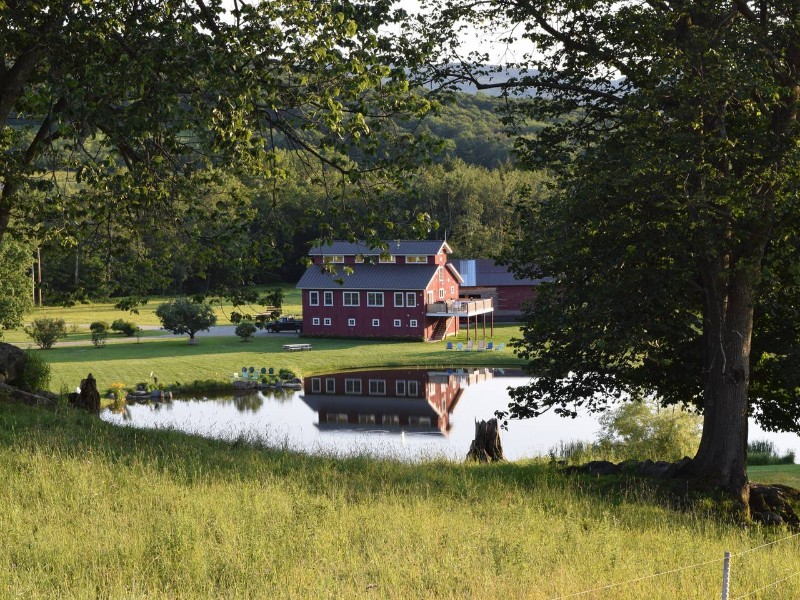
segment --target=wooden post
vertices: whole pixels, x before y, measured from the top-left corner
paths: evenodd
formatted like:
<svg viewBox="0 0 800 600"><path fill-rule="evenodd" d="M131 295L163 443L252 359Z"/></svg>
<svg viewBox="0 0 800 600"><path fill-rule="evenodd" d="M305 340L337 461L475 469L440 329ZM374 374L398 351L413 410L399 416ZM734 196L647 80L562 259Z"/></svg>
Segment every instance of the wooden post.
<svg viewBox="0 0 800 600"><path fill-rule="evenodd" d="M729 596L730 565L731 552L725 551L724 555L723 568L723 574L722 589L721 600L728 600Z"/></svg>
<svg viewBox="0 0 800 600"><path fill-rule="evenodd" d="M40 247L37 246L37 268L38 274L37 278L38 282L38 303L40 307L43 306L42 299L42 291L41 287L42 279L41 256Z"/></svg>

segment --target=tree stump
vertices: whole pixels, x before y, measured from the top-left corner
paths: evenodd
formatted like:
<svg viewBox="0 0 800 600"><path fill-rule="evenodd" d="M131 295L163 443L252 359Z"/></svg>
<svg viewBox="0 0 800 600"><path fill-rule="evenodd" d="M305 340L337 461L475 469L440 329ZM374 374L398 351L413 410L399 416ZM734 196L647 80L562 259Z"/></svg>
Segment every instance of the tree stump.
<svg viewBox="0 0 800 600"><path fill-rule="evenodd" d="M98 412L100 409L100 395L97 388L96 380L90 372L87 378L81 381L80 387L80 391L73 402L76 407L91 411Z"/></svg>
<svg viewBox="0 0 800 600"><path fill-rule="evenodd" d="M496 462L505 460L500 439L498 423L496 418L493 418L488 421L475 421L475 438L472 442L466 459L481 462Z"/></svg>

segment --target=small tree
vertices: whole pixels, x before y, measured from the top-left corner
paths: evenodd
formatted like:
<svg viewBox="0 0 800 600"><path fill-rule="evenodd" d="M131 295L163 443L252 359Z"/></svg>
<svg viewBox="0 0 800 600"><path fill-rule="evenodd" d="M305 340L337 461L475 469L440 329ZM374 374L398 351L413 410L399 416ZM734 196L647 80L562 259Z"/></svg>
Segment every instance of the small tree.
<svg viewBox="0 0 800 600"><path fill-rule="evenodd" d="M34 341L41 349L50 349L57 340L66 337L67 333L65 320L44 317L33 320L31 327L25 327L24 330Z"/></svg>
<svg viewBox="0 0 800 600"><path fill-rule="evenodd" d="M599 420L601 426L600 445L608 445L618 453L623 452L627 458L659 460L678 460L686 456L693 456L699 446L702 424L702 417L696 413L687 411L677 407L659 408L648 402L629 402L604 413Z"/></svg>
<svg viewBox="0 0 800 600"><path fill-rule="evenodd" d="M97 321L90 324L91 338L92 343L97 347L101 347L105 345L108 334L108 324L102 321Z"/></svg>
<svg viewBox="0 0 800 600"><path fill-rule="evenodd" d="M217 319L210 304L192 302L184 298L181 298L161 305L156 309L155 313L161 321L163 328L177 335L189 333L189 344L195 344L195 334L199 331L207 330L216 323Z"/></svg>
<svg viewBox="0 0 800 600"><path fill-rule="evenodd" d="M250 337L254 335L257 329L254 323L250 321L242 321L236 326L235 330L235 334L241 338L243 342L248 341Z"/></svg>

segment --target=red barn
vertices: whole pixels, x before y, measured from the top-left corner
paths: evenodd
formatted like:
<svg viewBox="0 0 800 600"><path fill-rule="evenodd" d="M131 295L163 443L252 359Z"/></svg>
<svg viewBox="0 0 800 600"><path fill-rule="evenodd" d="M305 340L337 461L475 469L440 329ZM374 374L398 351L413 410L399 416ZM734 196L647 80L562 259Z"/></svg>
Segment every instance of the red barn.
<svg viewBox="0 0 800 600"><path fill-rule="evenodd" d="M310 253L312 262L296 286L302 293L303 315L303 334L309 336L418 339L432 341L456 334L459 328L459 317L484 315L492 311L491 301L459 302L459 288L462 278L447 256L452 251L445 241L390 241L386 250L370 248L364 244L339 241L313 248Z"/></svg>
<svg viewBox="0 0 800 600"><path fill-rule="evenodd" d="M535 301L537 286L548 279L519 279L505 267L490 259L465 259L453 261L462 277L460 291L462 298L473 300L480 299L491 299L495 310L494 316L501 320L517 320L523 313L524 309Z"/></svg>

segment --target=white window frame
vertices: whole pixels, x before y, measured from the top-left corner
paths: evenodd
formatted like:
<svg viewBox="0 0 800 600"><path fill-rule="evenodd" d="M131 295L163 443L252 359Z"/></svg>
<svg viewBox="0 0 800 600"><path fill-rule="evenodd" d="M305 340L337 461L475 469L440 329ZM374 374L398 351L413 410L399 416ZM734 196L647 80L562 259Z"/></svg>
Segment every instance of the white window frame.
<svg viewBox="0 0 800 600"><path fill-rule="evenodd" d="M334 302L334 296L333 291L324 291L323 294L323 302L324 306L333 306Z"/></svg>
<svg viewBox="0 0 800 600"><path fill-rule="evenodd" d="M404 292L394 292L394 307L404 307L405 303L404 302Z"/></svg>
<svg viewBox="0 0 800 600"><path fill-rule="evenodd" d="M432 304L433 302L434 295L432 290L428 290L427 293L427 302L428 304Z"/></svg>
<svg viewBox="0 0 800 600"><path fill-rule="evenodd" d="M413 328L417 328L418 326L418 321L415 319L411 319L409 322L409 327Z"/></svg>
<svg viewBox="0 0 800 600"><path fill-rule="evenodd" d="M344 392L347 395L362 395L362 380L359 378L346 378L344 384L345 385Z"/></svg>
<svg viewBox="0 0 800 600"><path fill-rule="evenodd" d="M405 380L397 380L396 385L395 396L406 396L406 390L407 388Z"/></svg>
<svg viewBox="0 0 800 600"><path fill-rule="evenodd" d="M443 282L444 280L444 268L441 266L439 266L437 270L438 270L438 278L440 282Z"/></svg>
<svg viewBox="0 0 800 600"><path fill-rule="evenodd" d="M344 255L323 255L323 264L331 264L344 263Z"/></svg>
<svg viewBox="0 0 800 600"><path fill-rule="evenodd" d="M417 380L407 380L407 395L410 397L417 397L419 393L418 388L419 388Z"/></svg>
<svg viewBox="0 0 800 600"><path fill-rule="evenodd" d="M416 297L416 292L407 292L406 295L406 307L412 308L417 306Z"/></svg>
<svg viewBox="0 0 800 600"><path fill-rule="evenodd" d="M356 291L342 291L342 298L343 306L354 307L360 306L360 292Z"/></svg>
<svg viewBox="0 0 800 600"><path fill-rule="evenodd" d="M452 285L450 287L450 292L451 294L455 294L455 287L456 286Z"/></svg>
<svg viewBox="0 0 800 600"><path fill-rule="evenodd" d="M398 328L402 327L402 320L400 319L394 319L393 324L394 328Z"/></svg>
<svg viewBox="0 0 800 600"><path fill-rule="evenodd" d="M325 378L325 393L336 394L336 378Z"/></svg>
<svg viewBox="0 0 800 600"><path fill-rule="evenodd" d="M309 291L309 305L312 306L319 306L319 291L313 290L315 291Z"/></svg>
<svg viewBox="0 0 800 600"><path fill-rule="evenodd" d="M312 325L317 326L321 325L320 324L320 318L318 317L313 317L312 320Z"/></svg>
<svg viewBox="0 0 800 600"><path fill-rule="evenodd" d="M408 255L405 260L407 264L414 263L423 263L427 264L428 260L428 255Z"/></svg>
<svg viewBox="0 0 800 600"><path fill-rule="evenodd" d="M367 307L384 307L384 292L367 292Z"/></svg>
<svg viewBox="0 0 800 600"><path fill-rule="evenodd" d="M321 378L317 377L315 377L311 379L311 389L312 393L321 393L322 389L322 387Z"/></svg>
<svg viewBox="0 0 800 600"><path fill-rule="evenodd" d="M439 294L438 292L439 299L444 299L445 295L445 289L443 288L439 288Z"/></svg>
<svg viewBox="0 0 800 600"><path fill-rule="evenodd" d="M375 327L380 327L380 319L375 318L373 319L372 320L372 326Z"/></svg>
<svg viewBox="0 0 800 600"><path fill-rule="evenodd" d="M324 317L323 325L326 326L330 326L332 325L332 321L330 317L326 317L325 319Z"/></svg>
<svg viewBox="0 0 800 600"><path fill-rule="evenodd" d="M394 255L390 255L386 256L381 255L380 257L379 255L379 263L394 263L396 262L396 258Z"/></svg>
<svg viewBox="0 0 800 600"><path fill-rule="evenodd" d="M351 327L355 327L356 325L356 319L351 317L352 318L348 318L348 326Z"/></svg>
<svg viewBox="0 0 800 600"><path fill-rule="evenodd" d="M386 379L368 379L368 394L372 396L386 396Z"/></svg>

